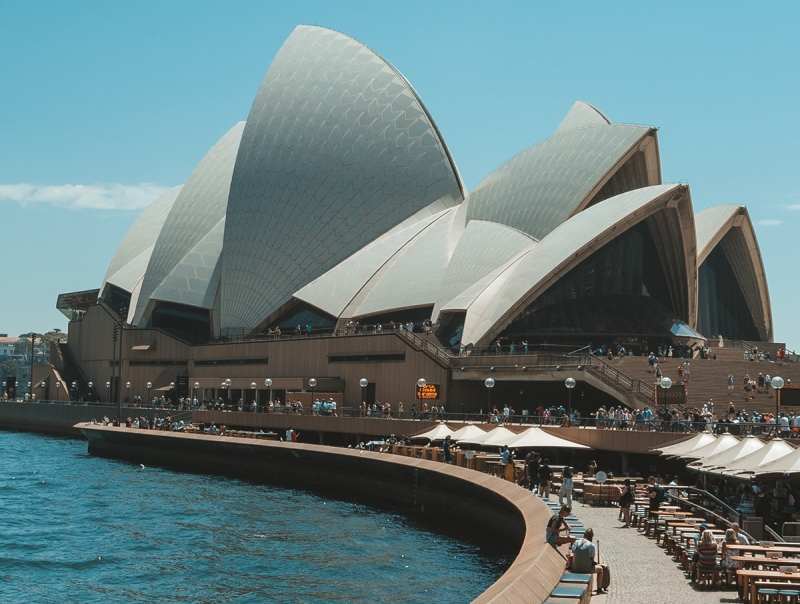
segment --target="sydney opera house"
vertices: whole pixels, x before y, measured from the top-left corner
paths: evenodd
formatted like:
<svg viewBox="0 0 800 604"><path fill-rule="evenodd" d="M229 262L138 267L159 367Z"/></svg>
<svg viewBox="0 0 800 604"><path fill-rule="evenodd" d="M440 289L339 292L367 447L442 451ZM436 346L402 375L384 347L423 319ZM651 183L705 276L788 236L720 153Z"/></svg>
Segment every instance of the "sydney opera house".
<svg viewBox="0 0 800 604"><path fill-rule="evenodd" d="M198 388L215 397L224 381L245 400L266 396L265 377L282 396L299 396L315 388L353 407L361 398L413 402L418 377L438 386L436 394L449 405L478 404L483 387L485 354L515 352L521 360L539 350L577 350L590 342L640 351L643 343L697 345L719 335L765 343L774 339L769 294L754 228L745 206L724 204L695 214L688 185L663 183L656 127L613 123L599 109L577 101L549 137L509 159L468 192L434 119L406 78L378 54L344 34L314 26L298 26L286 40L266 73L246 120L234 125L209 151L183 185L170 189L142 213L120 244L98 290L61 294L57 306L70 317L68 350L48 380L73 370L82 384L91 381L99 399L145 395L144 383L156 390Z"/></svg>

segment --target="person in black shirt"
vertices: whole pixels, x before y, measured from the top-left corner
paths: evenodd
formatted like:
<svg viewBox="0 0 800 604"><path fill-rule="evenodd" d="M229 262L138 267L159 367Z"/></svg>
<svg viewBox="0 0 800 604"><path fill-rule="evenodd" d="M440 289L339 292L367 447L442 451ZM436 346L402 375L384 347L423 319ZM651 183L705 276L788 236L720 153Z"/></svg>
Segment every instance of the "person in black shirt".
<svg viewBox="0 0 800 604"><path fill-rule="evenodd" d="M538 480L541 455L532 451L527 457L526 464L529 482L529 490L532 492L536 492L538 488Z"/></svg>
<svg viewBox="0 0 800 604"><path fill-rule="evenodd" d="M552 470L549 466L549 459L545 458L540 466L538 474L539 478L539 495L547 499L550 497L550 482L552 475Z"/></svg>

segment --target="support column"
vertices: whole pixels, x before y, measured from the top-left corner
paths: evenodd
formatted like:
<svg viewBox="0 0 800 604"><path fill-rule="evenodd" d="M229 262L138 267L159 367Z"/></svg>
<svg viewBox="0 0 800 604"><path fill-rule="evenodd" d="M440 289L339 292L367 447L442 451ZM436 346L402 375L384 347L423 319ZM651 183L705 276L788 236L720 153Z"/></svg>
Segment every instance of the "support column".
<svg viewBox="0 0 800 604"><path fill-rule="evenodd" d="M621 466L622 476L628 473L630 466L630 452L620 452L621 462Z"/></svg>

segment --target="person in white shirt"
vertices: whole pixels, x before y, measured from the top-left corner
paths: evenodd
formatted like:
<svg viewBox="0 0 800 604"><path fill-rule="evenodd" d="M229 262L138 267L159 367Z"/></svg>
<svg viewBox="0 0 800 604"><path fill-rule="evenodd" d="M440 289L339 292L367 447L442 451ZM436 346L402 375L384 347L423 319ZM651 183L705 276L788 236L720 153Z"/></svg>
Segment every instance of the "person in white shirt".
<svg viewBox="0 0 800 604"><path fill-rule="evenodd" d="M782 412L779 417L778 421L780 425L780 431L782 436L788 436L791 431L788 417Z"/></svg>

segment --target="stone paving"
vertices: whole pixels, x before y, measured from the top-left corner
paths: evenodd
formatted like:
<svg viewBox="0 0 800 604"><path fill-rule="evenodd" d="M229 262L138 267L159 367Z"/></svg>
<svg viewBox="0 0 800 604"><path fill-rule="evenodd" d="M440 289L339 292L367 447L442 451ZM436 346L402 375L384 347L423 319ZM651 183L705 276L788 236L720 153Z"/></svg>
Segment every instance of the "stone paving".
<svg viewBox="0 0 800 604"><path fill-rule="evenodd" d="M700 604L741 603L736 590L723 585L719 590L699 589L692 584L679 565L652 539L646 537L633 528L621 528L623 523L618 521L619 507L596 507L575 502L573 512L586 528L591 527L595 530L595 542L599 543L600 561L611 565L612 581L607 595L593 595L591 604ZM551 501L557 501L557 497L551 496Z"/></svg>

